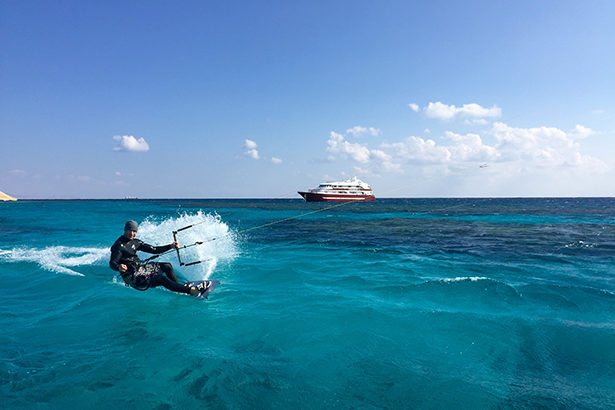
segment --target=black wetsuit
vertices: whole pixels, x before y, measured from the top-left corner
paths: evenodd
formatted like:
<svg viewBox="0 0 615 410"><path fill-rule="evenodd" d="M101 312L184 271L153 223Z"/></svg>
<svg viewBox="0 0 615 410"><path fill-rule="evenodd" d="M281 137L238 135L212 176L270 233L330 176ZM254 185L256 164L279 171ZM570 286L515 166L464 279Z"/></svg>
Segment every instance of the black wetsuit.
<svg viewBox="0 0 615 410"><path fill-rule="evenodd" d="M124 264L129 268L125 273L120 273L125 282L134 287L133 282L134 275L142 261L137 257L137 251L147 252L153 254L160 254L172 249L174 245L156 246L149 245L138 239L129 239L122 234L115 242L111 248L111 255L109 265L111 269L120 272L120 264ZM173 269L171 263L156 263L160 269L166 276L159 274L151 276L147 287L153 287L162 286L173 291L183 293L190 294L189 287L179 283Z"/></svg>

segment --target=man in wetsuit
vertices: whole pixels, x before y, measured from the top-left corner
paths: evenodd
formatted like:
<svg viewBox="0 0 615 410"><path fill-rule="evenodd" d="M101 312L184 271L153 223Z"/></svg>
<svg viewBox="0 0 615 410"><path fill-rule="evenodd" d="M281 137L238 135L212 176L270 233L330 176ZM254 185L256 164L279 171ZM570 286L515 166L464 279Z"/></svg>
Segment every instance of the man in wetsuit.
<svg viewBox="0 0 615 410"><path fill-rule="evenodd" d="M141 265L141 261L137 255L137 251L141 251L153 254L160 254L180 247L177 242L163 246L154 246L147 244L140 240L135 238L138 228L137 222L131 220L126 222L124 229L124 234L117 239L111 248L111 255L109 265L111 269L118 271L127 285L142 290L152 287L162 286L172 291L197 296L204 290L197 287L191 287L187 284L183 284L179 283L173 269L171 263L149 263L145 265ZM150 269L143 275L144 270L144 266Z"/></svg>

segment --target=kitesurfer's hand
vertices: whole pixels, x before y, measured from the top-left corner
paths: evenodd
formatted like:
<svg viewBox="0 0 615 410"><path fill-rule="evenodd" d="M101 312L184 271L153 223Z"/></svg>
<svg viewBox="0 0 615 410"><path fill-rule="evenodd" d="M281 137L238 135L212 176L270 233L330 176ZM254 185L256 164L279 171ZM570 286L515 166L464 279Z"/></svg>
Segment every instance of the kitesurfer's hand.
<svg viewBox="0 0 615 410"><path fill-rule="evenodd" d="M173 244L173 248L178 249L179 249L179 243L176 241L174 241Z"/></svg>
<svg viewBox="0 0 615 410"><path fill-rule="evenodd" d="M120 264L120 269L119 269L121 273L123 273L127 271L127 265L124 264Z"/></svg>

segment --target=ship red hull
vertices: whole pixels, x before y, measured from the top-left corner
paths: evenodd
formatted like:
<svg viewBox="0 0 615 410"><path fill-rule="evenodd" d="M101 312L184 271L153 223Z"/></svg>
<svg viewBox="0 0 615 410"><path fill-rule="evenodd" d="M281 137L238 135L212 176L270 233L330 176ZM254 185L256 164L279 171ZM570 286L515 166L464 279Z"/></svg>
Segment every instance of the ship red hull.
<svg viewBox="0 0 615 410"><path fill-rule="evenodd" d="M356 195L334 194L321 194L309 192L303 192L299 191L298 193L308 202L357 202L374 201L376 196L370 195Z"/></svg>

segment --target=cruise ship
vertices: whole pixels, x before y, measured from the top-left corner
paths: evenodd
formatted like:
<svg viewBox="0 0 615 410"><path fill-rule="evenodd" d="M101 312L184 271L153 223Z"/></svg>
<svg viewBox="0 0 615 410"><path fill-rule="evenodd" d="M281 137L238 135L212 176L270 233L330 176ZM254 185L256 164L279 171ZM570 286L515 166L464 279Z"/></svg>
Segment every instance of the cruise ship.
<svg viewBox="0 0 615 410"><path fill-rule="evenodd" d="M337 182L327 182L321 183L317 188L297 192L308 202L322 202L326 201L337 202L360 201L374 201L375 197L371 188L368 184L355 177L354 178Z"/></svg>

